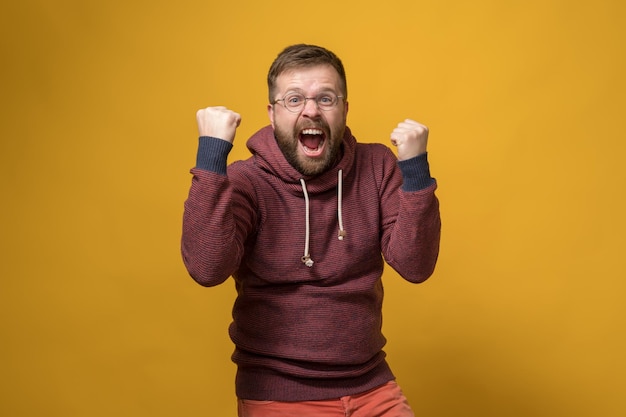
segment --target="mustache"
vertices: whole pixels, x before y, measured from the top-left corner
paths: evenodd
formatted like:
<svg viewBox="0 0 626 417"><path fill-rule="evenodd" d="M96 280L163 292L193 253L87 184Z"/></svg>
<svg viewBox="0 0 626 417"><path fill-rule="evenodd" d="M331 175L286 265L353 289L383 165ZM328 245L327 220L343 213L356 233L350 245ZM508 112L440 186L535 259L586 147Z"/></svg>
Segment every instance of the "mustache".
<svg viewBox="0 0 626 417"><path fill-rule="evenodd" d="M308 129L320 129L324 131L327 135L330 131L329 125L326 123L322 121L323 122L307 122L296 125L294 129L295 133L298 134L303 130Z"/></svg>

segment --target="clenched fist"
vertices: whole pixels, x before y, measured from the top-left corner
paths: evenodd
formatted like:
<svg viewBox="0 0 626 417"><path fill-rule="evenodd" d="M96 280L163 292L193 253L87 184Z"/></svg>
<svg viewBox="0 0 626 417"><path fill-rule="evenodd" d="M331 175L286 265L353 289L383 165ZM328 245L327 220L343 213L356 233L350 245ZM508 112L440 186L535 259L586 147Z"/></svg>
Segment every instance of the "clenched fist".
<svg viewBox="0 0 626 417"><path fill-rule="evenodd" d="M222 106L217 106L198 110L196 117L200 136L209 136L225 140L231 143L233 143L235 136L235 132L241 121L241 116L237 113L230 110Z"/></svg>
<svg viewBox="0 0 626 417"><path fill-rule="evenodd" d="M398 124L391 134L391 143L397 147L398 160L405 160L410 159L426 152L428 136L429 131L427 127L411 119L406 119L405 121Z"/></svg>

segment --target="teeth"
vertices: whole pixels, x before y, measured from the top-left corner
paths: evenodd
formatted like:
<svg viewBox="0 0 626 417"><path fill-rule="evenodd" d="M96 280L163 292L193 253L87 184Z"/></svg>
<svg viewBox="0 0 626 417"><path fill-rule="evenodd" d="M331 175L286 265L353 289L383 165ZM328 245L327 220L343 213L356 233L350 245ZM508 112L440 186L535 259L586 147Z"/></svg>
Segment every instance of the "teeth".
<svg viewBox="0 0 626 417"><path fill-rule="evenodd" d="M324 133L319 129L306 129L302 131L302 134L311 135L321 135Z"/></svg>

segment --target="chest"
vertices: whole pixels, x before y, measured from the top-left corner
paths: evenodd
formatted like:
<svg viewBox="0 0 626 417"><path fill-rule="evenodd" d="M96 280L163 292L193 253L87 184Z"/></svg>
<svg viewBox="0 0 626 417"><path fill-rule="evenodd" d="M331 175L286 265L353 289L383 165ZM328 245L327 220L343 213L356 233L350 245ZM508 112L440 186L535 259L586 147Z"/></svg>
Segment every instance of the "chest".
<svg viewBox="0 0 626 417"><path fill-rule="evenodd" d="M380 240L382 231L380 197L376 188L352 182L343 184L342 196L340 200L337 189L333 189L320 193L310 194L307 202L303 195L286 192L279 187L268 186L256 191L259 197L258 232L247 241L244 267L248 273L260 279L278 282L339 281L351 276L362 274L369 270L382 268L381 245ZM301 259L307 247L314 264L310 267L306 266ZM340 219L346 234L343 240L338 239Z"/></svg>

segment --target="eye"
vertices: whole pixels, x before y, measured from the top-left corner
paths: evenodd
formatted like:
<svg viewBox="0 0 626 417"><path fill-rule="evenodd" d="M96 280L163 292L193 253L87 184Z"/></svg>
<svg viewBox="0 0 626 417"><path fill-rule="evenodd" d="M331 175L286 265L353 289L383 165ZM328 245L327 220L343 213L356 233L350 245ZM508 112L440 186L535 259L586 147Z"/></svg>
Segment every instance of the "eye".
<svg viewBox="0 0 626 417"><path fill-rule="evenodd" d="M324 94L326 95L321 95L317 97L317 103L324 106L332 105L335 99L334 98L332 95Z"/></svg>
<svg viewBox="0 0 626 417"><path fill-rule="evenodd" d="M292 94L285 97L285 103L288 105L292 106L296 106L300 104L304 101L304 97L302 95L298 94Z"/></svg>

